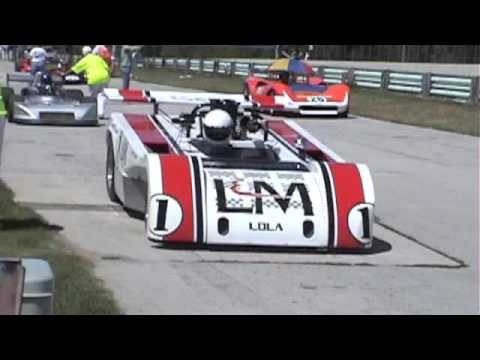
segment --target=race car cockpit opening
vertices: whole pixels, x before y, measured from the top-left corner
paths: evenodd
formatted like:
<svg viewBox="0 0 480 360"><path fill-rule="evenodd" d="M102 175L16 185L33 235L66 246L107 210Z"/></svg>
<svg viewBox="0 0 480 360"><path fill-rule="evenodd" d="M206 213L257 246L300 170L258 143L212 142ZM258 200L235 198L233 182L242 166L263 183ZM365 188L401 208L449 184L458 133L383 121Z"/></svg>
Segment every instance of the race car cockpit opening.
<svg viewBox="0 0 480 360"><path fill-rule="evenodd" d="M230 100L211 100L211 102L197 106L191 113L181 114L179 118L173 118L172 122L181 126L185 129L187 138L191 138L191 130L197 122L201 133L195 138L190 140L190 143L203 153L214 159L225 161L239 161L275 163L280 160L275 150L264 144L268 140L269 132L267 124L259 113L252 109L239 111L240 104ZM248 134L254 134L261 130L265 133L262 141L253 141Z"/></svg>
<svg viewBox="0 0 480 360"><path fill-rule="evenodd" d="M185 129L187 138L191 138L191 129L198 120L200 132L199 138L205 140L209 139L214 141L220 142L228 140L248 140L248 133L255 133L262 129L265 131L265 142L268 137L268 129L265 128L263 119L259 112L254 109L241 112L239 110L240 104L231 100L211 100L210 103L201 104L194 108L191 113L186 113L182 114L177 118L173 118L172 122L181 126Z"/></svg>

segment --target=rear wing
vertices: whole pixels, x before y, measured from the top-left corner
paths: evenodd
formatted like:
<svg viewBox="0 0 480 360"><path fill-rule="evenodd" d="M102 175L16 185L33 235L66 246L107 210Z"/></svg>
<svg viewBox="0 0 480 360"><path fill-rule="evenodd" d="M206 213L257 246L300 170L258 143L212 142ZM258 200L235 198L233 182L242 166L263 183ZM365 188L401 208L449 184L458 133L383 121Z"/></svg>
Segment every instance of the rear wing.
<svg viewBox="0 0 480 360"><path fill-rule="evenodd" d="M212 100L229 100L234 101L240 104L240 107L247 108L253 106L251 102L245 100L244 95L240 94L215 93L199 92L186 92L164 91L131 90L105 89L103 93L107 100L112 101L117 101L129 103L152 103L154 106L155 113L157 113L159 104L199 105L208 103Z"/></svg>
<svg viewBox="0 0 480 360"><path fill-rule="evenodd" d="M7 72L6 79L6 86L10 88L10 83L14 82L21 83L25 83L32 84L35 78L32 74L28 73L14 73L8 74ZM79 75L72 74L68 74L63 77L63 85L84 85L87 83L85 78L83 76Z"/></svg>
<svg viewBox="0 0 480 360"><path fill-rule="evenodd" d="M28 73L15 73L11 74L7 73L6 78L6 86L9 87L11 82L26 83L32 83L34 79L34 76Z"/></svg>

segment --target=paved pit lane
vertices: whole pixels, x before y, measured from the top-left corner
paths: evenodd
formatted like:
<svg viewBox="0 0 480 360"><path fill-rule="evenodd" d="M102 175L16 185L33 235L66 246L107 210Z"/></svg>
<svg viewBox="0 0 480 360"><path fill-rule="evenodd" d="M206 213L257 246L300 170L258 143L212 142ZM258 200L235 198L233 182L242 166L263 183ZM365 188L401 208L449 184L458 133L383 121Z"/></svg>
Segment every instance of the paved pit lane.
<svg viewBox="0 0 480 360"><path fill-rule="evenodd" d="M300 120L301 124L346 159L367 163L373 172L378 204L376 211L380 225L375 228L375 247L371 254L320 254L303 251L278 251L266 249L198 249L157 247L145 239L143 222L128 216L123 210L109 202L104 185L106 120L96 128L31 127L8 124L5 138L1 178L15 191L17 200L34 208L52 224L58 226L63 237L96 263L96 274L110 287L127 314L453 314L469 314L478 312L478 139L471 137L353 117L347 120ZM116 105L112 109L144 112L152 107ZM178 113L189 107L168 106L166 111ZM159 86L143 85L147 88L159 90Z"/></svg>

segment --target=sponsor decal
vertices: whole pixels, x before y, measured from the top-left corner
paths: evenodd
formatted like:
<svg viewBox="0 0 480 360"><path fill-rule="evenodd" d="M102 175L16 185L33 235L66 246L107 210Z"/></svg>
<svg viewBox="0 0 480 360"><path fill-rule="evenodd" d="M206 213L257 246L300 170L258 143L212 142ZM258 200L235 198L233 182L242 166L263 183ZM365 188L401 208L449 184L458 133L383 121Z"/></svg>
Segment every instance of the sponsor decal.
<svg viewBox="0 0 480 360"><path fill-rule="evenodd" d="M150 227L151 232L159 236L166 236L175 232L181 225L183 217L183 211L181 206L177 200L170 196L166 195L154 195L151 200L150 213L151 222Z"/></svg>
<svg viewBox="0 0 480 360"><path fill-rule="evenodd" d="M305 216L314 216L313 207L311 199L306 186L304 183L290 183L284 196L280 195L271 185L263 181L253 181L254 192L240 190L241 185L238 181L234 182L230 189L233 193L243 197L250 197L254 198L254 206L248 207L239 207L233 208L228 206L225 189L225 182L221 179L214 179L214 183L217 194L218 203L217 205L219 213L242 213L264 215L264 208L263 199L270 198L275 201L285 214L291 206L293 194L297 193L300 195L302 207Z"/></svg>
<svg viewBox="0 0 480 360"><path fill-rule="evenodd" d="M307 97L307 99L309 102L320 103L324 103L328 101L326 97L322 96L309 96L311 97Z"/></svg>
<svg viewBox="0 0 480 360"><path fill-rule="evenodd" d="M373 236L372 231L374 214L373 216L373 205L369 204L361 204L352 208L348 216L348 227L350 232L355 239L361 243L367 245L371 243Z"/></svg>
<svg viewBox="0 0 480 360"><path fill-rule="evenodd" d="M279 222L277 225L273 225L268 223L258 222L260 223L250 223L249 225L249 229L250 231L259 232L283 232L283 228L281 224Z"/></svg>

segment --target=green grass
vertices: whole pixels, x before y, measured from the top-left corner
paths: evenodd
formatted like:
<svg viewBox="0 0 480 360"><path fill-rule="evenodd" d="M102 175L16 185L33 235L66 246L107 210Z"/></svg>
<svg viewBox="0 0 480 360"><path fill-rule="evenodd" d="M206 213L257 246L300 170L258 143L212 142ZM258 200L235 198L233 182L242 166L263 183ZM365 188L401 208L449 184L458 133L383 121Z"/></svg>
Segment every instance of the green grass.
<svg viewBox="0 0 480 360"><path fill-rule="evenodd" d="M475 136L480 136L480 106L456 103L452 101L438 98L422 98L413 95L354 87L352 91L352 98L351 113L357 115L398 123L430 128ZM183 70L178 71L163 69L146 69L135 69L135 78L140 81L158 84L198 89L214 92L240 93L243 89L244 78L239 77L231 77L226 75L189 73ZM184 75L190 75L190 78L185 78Z"/></svg>
<svg viewBox="0 0 480 360"><path fill-rule="evenodd" d="M0 257L31 257L40 258L48 261L52 267L55 275L55 282L54 313L58 315L110 315L121 314L121 311L115 301L111 292L105 288L101 280L95 277L93 270L94 265L91 261L79 255L62 240L58 234L58 228L49 224L31 209L17 205L13 199L13 193L0 180Z"/></svg>
<svg viewBox="0 0 480 360"><path fill-rule="evenodd" d="M3 99L0 93L0 118L3 117L5 117L7 114L4 103Z"/></svg>

